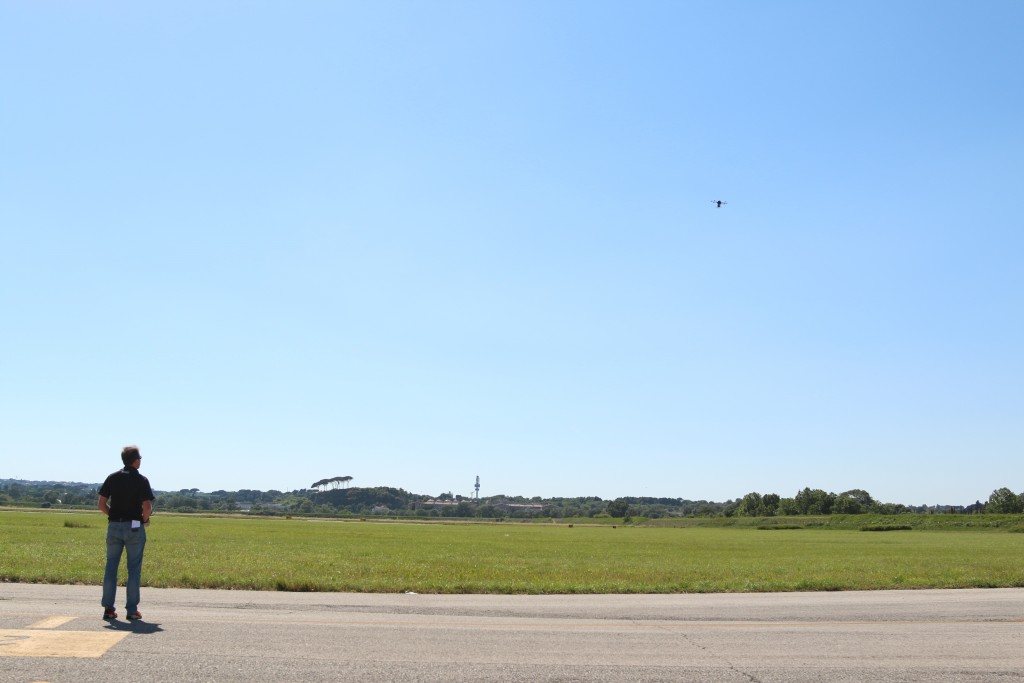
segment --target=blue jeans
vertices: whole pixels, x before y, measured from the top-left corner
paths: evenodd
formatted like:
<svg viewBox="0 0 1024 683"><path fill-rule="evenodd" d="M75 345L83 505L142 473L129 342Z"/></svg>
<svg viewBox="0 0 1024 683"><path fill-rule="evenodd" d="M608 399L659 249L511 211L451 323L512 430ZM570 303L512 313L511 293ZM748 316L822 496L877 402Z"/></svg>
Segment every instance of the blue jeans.
<svg viewBox="0 0 1024 683"><path fill-rule="evenodd" d="M145 526L141 526L133 530L131 522L108 522L106 541L106 563L103 584L102 606L113 609L116 595L118 572L122 552L126 550L128 575L126 587L126 610L129 615L137 610L140 598L141 573L146 536Z"/></svg>

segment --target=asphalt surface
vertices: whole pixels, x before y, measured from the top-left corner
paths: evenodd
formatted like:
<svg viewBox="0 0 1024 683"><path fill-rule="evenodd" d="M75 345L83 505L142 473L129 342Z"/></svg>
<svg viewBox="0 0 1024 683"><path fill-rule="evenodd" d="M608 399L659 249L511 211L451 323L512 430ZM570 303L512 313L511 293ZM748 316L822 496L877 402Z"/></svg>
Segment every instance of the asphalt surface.
<svg viewBox="0 0 1024 683"><path fill-rule="evenodd" d="M20 683L106 682L119 680L198 681L538 682L545 681L712 681L730 683L916 681L943 682L1024 681L1024 589L751 594L530 596L294 593L163 589L143 588L143 622L124 621L102 621L98 586L0 584L0 681Z"/></svg>

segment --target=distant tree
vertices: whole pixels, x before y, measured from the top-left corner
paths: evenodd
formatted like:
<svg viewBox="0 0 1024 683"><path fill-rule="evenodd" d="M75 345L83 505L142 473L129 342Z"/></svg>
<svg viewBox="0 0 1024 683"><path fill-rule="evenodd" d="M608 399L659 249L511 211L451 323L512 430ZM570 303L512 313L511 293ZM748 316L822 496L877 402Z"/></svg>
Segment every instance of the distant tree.
<svg viewBox="0 0 1024 683"><path fill-rule="evenodd" d="M868 492L860 489L853 489L839 494L835 498L832 512L838 514L857 514L869 512L874 509L876 504L874 500Z"/></svg>
<svg viewBox="0 0 1024 683"><path fill-rule="evenodd" d="M795 497L796 506L800 515L826 515L831 514L832 508L835 498L835 494L827 493L820 489L813 489L806 488L799 492Z"/></svg>
<svg viewBox="0 0 1024 683"><path fill-rule="evenodd" d="M735 510L736 516L773 516L778 513L781 499L777 494L766 494L762 495L756 492L750 492L738 501Z"/></svg>
<svg viewBox="0 0 1024 683"><path fill-rule="evenodd" d="M985 513L999 513L1010 514L1024 512L1024 493L1020 496L1014 493L1008 488L1004 487L993 491L985 508Z"/></svg>
<svg viewBox="0 0 1024 683"><path fill-rule="evenodd" d="M841 495L836 497L832 510L833 514L859 514L863 511L860 503L857 499Z"/></svg>
<svg viewBox="0 0 1024 683"><path fill-rule="evenodd" d="M761 494L757 492L752 492L743 496L736 508L735 514L738 516L763 516L763 498Z"/></svg>
<svg viewBox="0 0 1024 683"><path fill-rule="evenodd" d="M476 516L482 518L491 518L499 516L499 513L497 509L491 505L487 504L482 504L477 507Z"/></svg>
<svg viewBox="0 0 1024 683"><path fill-rule="evenodd" d="M839 494L839 495L851 497L857 499L861 504L863 509L867 511L875 505L875 501L871 495L866 491L862 489L852 489Z"/></svg>
<svg viewBox="0 0 1024 683"><path fill-rule="evenodd" d="M609 502L606 507L606 512L613 518L623 518L627 515L629 507L628 503L620 498Z"/></svg>
<svg viewBox="0 0 1024 683"><path fill-rule="evenodd" d="M889 515L906 513L910 510L904 504L882 503L876 503L874 510L877 514Z"/></svg>
<svg viewBox="0 0 1024 683"><path fill-rule="evenodd" d="M985 505L980 502L980 500L976 500L974 504L970 505L965 508L965 514L979 514L983 513L985 509Z"/></svg>
<svg viewBox="0 0 1024 683"><path fill-rule="evenodd" d="M792 516L800 514L795 498L780 498L776 513L781 516Z"/></svg>

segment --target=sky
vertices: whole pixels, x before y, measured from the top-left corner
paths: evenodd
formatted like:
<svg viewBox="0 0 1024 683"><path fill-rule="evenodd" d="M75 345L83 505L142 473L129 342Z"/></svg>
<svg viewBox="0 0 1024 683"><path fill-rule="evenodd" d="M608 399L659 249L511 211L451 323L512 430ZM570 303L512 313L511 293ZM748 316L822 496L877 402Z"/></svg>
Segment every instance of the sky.
<svg viewBox="0 0 1024 683"><path fill-rule="evenodd" d="M121 446L137 443L155 490L295 490L327 477L352 476L351 486L392 486L420 494L473 494L536 497L645 496L726 502L753 491L790 497L806 487L838 492L862 488L884 503L967 505L1002 487L1024 492L1024 250L1020 195L1024 173L1024 4L1019 2L607 1L602 0L90 3L9 1L0 7L0 478L97 482L119 467Z"/></svg>

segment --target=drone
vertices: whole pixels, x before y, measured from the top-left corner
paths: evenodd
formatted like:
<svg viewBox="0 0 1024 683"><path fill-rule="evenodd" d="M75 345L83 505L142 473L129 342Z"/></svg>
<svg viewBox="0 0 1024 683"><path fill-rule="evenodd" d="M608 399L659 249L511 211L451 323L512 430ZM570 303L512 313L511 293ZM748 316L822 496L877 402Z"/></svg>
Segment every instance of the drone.
<svg viewBox="0 0 1024 683"><path fill-rule="evenodd" d="M721 208L725 204L729 203L723 200L711 200L711 203L716 205L716 208Z"/></svg>

